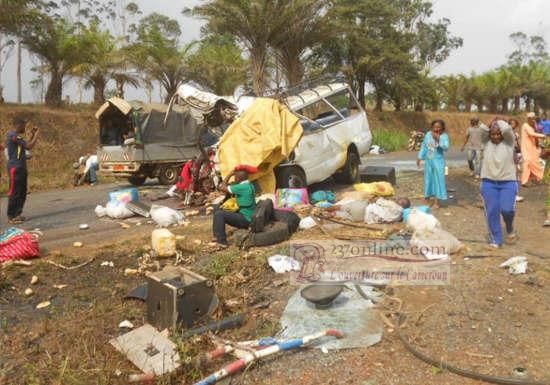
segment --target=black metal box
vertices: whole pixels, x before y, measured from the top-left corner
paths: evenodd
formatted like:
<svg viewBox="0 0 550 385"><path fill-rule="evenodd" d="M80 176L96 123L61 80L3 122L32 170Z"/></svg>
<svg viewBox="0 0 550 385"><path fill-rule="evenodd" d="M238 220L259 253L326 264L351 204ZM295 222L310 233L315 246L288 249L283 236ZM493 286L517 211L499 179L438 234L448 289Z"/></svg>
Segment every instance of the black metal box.
<svg viewBox="0 0 550 385"><path fill-rule="evenodd" d="M396 176L394 167L376 166L365 166L360 168L360 182L367 183L379 181L386 181L394 185L396 184Z"/></svg>
<svg viewBox="0 0 550 385"><path fill-rule="evenodd" d="M215 300L215 293L212 281L208 280L200 275L184 268L173 266L169 266L161 271L149 274L147 278L148 287L147 306L147 321L159 329L182 327L191 327L198 320L208 315Z"/></svg>

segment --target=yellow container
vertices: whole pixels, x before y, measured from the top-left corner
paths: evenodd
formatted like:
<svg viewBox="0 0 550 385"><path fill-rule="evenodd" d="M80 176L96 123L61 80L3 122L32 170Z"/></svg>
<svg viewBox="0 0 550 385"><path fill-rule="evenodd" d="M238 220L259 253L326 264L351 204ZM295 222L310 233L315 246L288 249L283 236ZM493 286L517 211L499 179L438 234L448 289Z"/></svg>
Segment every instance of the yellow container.
<svg viewBox="0 0 550 385"><path fill-rule="evenodd" d="M156 253L157 257L170 257L176 255L176 239L175 235L166 229L157 229L152 232L152 248Z"/></svg>

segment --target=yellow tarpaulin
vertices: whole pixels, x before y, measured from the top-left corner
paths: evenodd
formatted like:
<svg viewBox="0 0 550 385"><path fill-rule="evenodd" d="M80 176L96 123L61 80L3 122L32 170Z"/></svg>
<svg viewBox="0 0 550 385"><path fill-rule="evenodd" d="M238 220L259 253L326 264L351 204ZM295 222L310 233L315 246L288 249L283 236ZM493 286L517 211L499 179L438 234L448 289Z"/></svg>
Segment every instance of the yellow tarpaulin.
<svg viewBox="0 0 550 385"><path fill-rule="evenodd" d="M278 164L289 156L300 140L303 130L298 118L290 112L286 106L273 99L263 98L258 98L253 103L227 130L221 139L219 149L220 169L223 177L230 173L237 165L244 164L257 167L259 172L251 175L251 180L257 180L263 193L271 193L275 191L276 184L273 170Z"/></svg>

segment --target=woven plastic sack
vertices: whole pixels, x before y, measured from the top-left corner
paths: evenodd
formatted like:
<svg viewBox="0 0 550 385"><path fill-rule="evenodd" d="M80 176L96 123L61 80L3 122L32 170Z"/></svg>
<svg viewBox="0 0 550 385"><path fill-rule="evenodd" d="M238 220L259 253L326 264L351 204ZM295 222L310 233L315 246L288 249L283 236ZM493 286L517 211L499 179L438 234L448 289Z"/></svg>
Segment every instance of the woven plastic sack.
<svg viewBox="0 0 550 385"><path fill-rule="evenodd" d="M10 238L5 241L0 243L0 263L2 263L10 260L25 259L37 257L40 255L38 239L37 236L26 232L24 232Z"/></svg>

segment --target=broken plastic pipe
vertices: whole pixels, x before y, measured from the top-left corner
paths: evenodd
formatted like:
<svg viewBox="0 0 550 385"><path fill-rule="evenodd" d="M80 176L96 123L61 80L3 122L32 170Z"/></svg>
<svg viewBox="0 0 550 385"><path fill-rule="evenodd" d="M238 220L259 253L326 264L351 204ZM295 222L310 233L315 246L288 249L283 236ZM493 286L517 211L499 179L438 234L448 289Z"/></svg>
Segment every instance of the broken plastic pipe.
<svg viewBox="0 0 550 385"><path fill-rule="evenodd" d="M283 351L299 348L309 343L325 336L333 336L337 338L343 338L344 336L342 332L334 329L329 329L324 331L309 335L298 339L294 339L268 346L264 349L249 353L246 357L236 360L208 377L196 383L195 385L211 385L222 379L243 369L249 364L262 358Z"/></svg>
<svg viewBox="0 0 550 385"><path fill-rule="evenodd" d="M204 355L204 359L208 362L220 357L226 354L231 353L237 350L235 346L226 342L226 344L219 347L209 352ZM278 343L282 343L282 341L279 341L271 337L263 338L258 340L254 340L242 342L238 343L238 345L248 348L253 348L264 347L274 345Z"/></svg>
<svg viewBox="0 0 550 385"><path fill-rule="evenodd" d="M188 330L182 334L182 338L188 338L195 335L204 333L210 331L220 331L229 329L237 327L243 324L244 320L244 314L238 314L233 316L228 317L220 321L208 323L207 325Z"/></svg>

